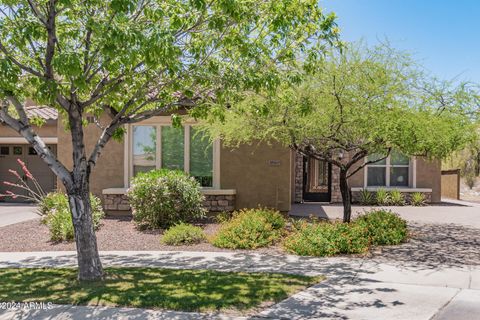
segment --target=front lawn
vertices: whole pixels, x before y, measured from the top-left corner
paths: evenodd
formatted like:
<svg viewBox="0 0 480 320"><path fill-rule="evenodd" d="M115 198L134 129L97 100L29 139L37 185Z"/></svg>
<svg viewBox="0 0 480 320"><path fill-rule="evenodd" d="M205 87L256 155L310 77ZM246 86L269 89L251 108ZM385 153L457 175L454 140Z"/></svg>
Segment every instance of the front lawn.
<svg viewBox="0 0 480 320"><path fill-rule="evenodd" d="M76 279L78 270L71 268L12 268L0 269L0 301L21 301L52 302L57 304L122 306L148 308L157 308L186 311L208 311L226 309L245 310L256 307L266 302L278 302L292 294L321 281L323 277L317 277L272 273L253 273L223 272L207 270L180 270L153 268L134 268L112 267L106 269L106 278L104 282L96 283L79 283Z"/></svg>

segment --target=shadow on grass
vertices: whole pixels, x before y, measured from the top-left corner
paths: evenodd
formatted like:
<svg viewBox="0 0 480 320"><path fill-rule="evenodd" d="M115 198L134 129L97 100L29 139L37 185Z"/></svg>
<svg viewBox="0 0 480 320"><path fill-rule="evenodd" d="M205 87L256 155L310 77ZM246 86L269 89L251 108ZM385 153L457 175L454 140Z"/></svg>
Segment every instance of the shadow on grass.
<svg viewBox="0 0 480 320"><path fill-rule="evenodd" d="M202 312L229 309L247 310L258 306L265 302L277 302L306 287L319 282L322 278L287 274L269 273L250 273L222 272L210 270L180 270L153 268L132 268L112 267L106 269L106 277L103 282L79 283L76 279L76 269L71 268L41 269L37 268L5 269L0 269L0 276L2 283L0 290L0 301L20 301L53 302L57 304L121 306L143 308L156 308L186 311L198 311Z"/></svg>

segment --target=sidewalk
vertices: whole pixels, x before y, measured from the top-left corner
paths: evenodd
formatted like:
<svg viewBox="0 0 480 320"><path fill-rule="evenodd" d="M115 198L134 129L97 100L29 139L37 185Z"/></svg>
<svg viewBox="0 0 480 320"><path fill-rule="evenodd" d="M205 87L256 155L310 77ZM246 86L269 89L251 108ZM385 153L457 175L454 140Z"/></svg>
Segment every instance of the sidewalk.
<svg viewBox="0 0 480 320"><path fill-rule="evenodd" d="M423 320L432 319L439 320L460 318L464 320L477 319L480 312L480 266L454 266L446 268L422 267L408 266L380 259L342 257L330 258L301 257L289 255L268 255L253 253L207 252L122 252L101 252L102 260L105 266L121 265L126 266L151 266L169 268L204 268L227 271L283 272L310 275L324 274L327 278L325 281L293 296L261 312L258 317L264 319L400 319ZM222 315L143 310L122 308L78 307L60 306L47 311L29 310L14 311L6 312L0 309L0 319L31 319L35 317L53 319L190 319L207 318L222 319ZM76 266L75 252L33 252L31 253L0 253L0 267L37 267L44 266L53 267Z"/></svg>

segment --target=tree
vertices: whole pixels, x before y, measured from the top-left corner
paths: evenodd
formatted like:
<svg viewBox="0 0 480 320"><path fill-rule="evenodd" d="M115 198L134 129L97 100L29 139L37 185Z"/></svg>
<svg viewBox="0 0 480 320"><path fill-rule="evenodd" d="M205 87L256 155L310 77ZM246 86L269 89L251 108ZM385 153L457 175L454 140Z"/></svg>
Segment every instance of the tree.
<svg viewBox="0 0 480 320"><path fill-rule="evenodd" d="M280 142L303 155L327 162L339 168L339 180L344 209L343 222L351 222L351 192L348 179L367 165L383 160L394 150L405 154L442 158L463 146L471 137L471 103L462 86L454 88L436 80L429 79L406 54L394 50L385 45L370 49L362 45L346 45L341 53L333 49L313 67L298 72L298 84L281 86L275 93L247 94L237 103L232 103L232 107L223 115L224 121L220 121L214 116L207 117L206 127L214 137L221 137L226 144L231 145L259 140Z"/></svg>
<svg viewBox="0 0 480 320"><path fill-rule="evenodd" d="M252 1L248 0L191 1L161 0L2 0L0 4L0 98L3 102L0 111L0 119L24 137L65 186L73 219L80 280L95 280L103 278L103 271L93 230L89 195L89 177L106 143L113 137L122 137L122 125L141 121L165 111L175 111L179 106L192 107L210 100L221 101L238 90L259 90L263 88L274 88L279 82L279 67L286 71L301 54L308 60L325 44L336 39L335 15L324 15L315 1L287 0ZM22 104L26 98L56 107L67 122L73 147L73 166L71 170L58 161L35 132ZM104 112L112 118L107 125L101 127L102 131L94 148L87 154L83 134L86 113L99 117Z"/></svg>

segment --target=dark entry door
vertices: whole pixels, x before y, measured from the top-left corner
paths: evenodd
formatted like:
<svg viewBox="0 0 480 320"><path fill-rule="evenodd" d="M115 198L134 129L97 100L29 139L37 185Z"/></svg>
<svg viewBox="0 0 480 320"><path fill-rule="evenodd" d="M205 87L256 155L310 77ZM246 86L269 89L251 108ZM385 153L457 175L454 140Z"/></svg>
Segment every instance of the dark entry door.
<svg viewBox="0 0 480 320"><path fill-rule="evenodd" d="M330 202L331 198L331 165L326 162L318 160L311 158L304 157L303 193L303 197L304 201Z"/></svg>

